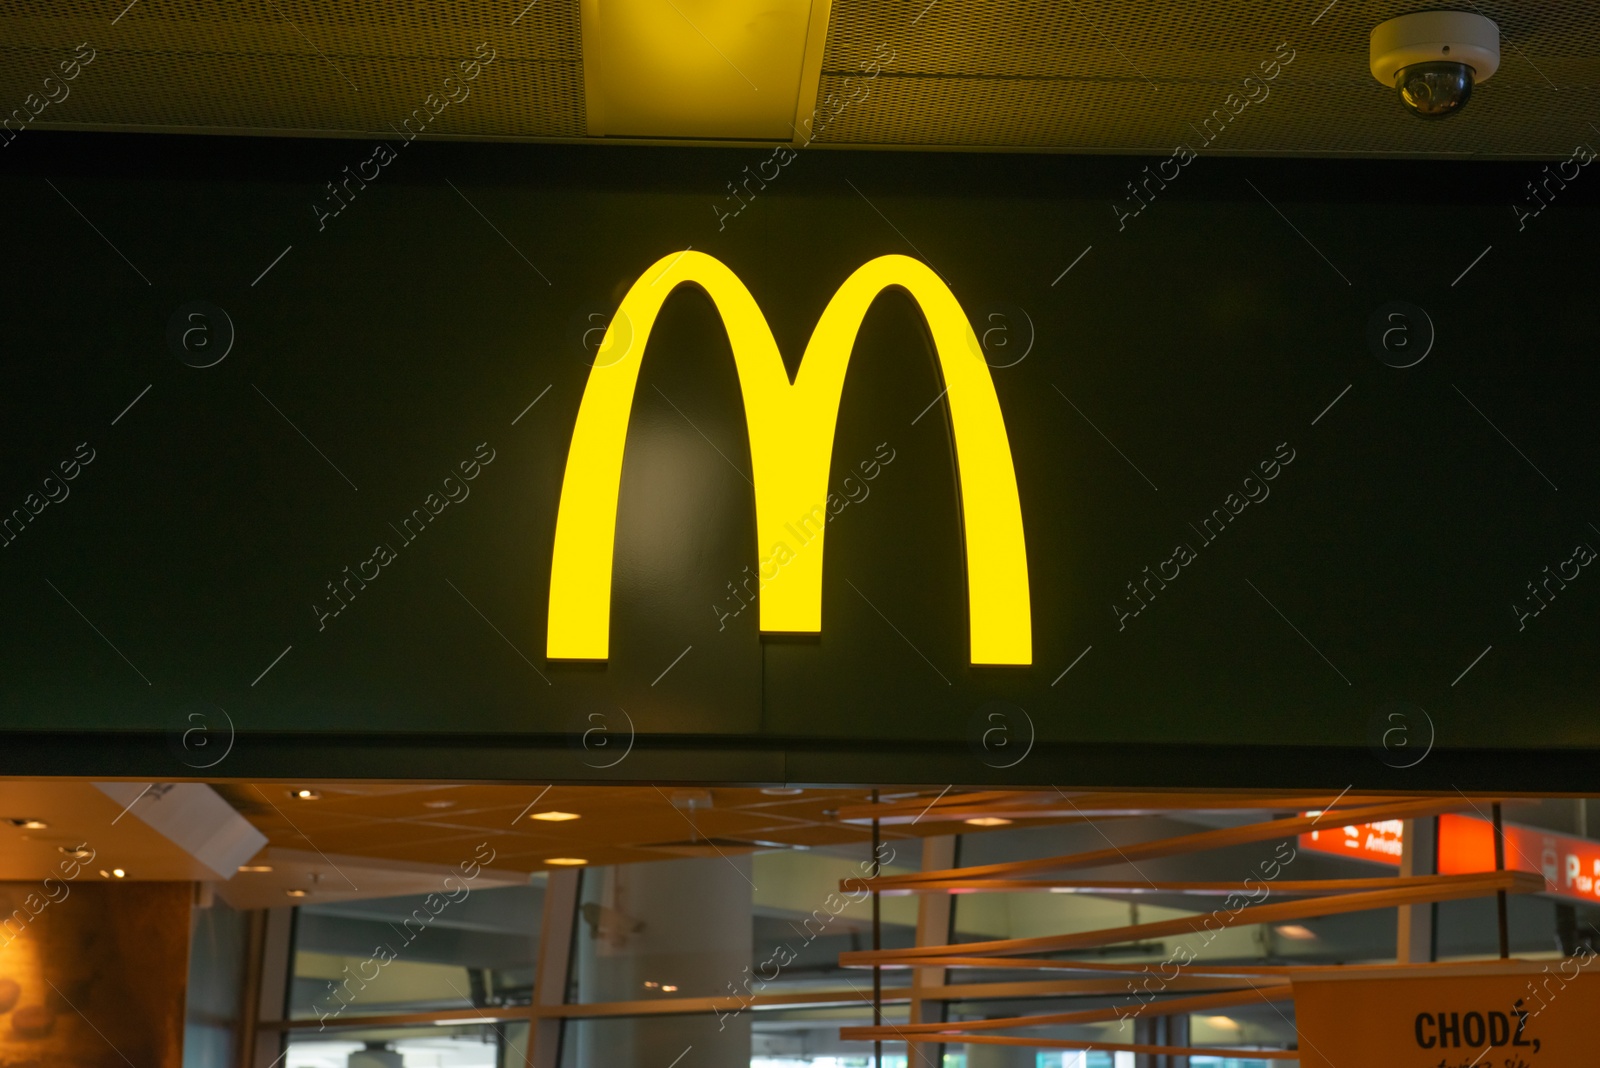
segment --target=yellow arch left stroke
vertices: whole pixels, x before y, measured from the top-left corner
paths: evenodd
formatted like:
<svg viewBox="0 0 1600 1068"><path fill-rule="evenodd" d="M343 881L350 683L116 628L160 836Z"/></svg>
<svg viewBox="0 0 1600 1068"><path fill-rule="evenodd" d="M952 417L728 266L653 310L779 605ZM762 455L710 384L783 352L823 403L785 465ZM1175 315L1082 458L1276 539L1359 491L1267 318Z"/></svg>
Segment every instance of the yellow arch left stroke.
<svg viewBox="0 0 1600 1068"><path fill-rule="evenodd" d="M1024 532L1011 451L999 402L976 336L957 300L936 273L919 261L899 254L873 258L850 275L827 305L807 345L798 373L791 383L769 326L750 292L730 269L709 254L687 251L657 260L630 288L608 328L582 398L568 457L557 518L548 613L547 656L553 659L604 659L608 657L611 584L619 488L629 418L644 350L661 304L678 285L694 283L709 295L723 319L735 361L745 409L753 467L759 557L792 538L785 526L825 510L830 461L844 381L857 333L871 302L886 288L899 285L915 299L932 335L953 423L966 555L971 655L973 664L1031 664L1031 613ZM823 533L763 583L759 596L761 631L817 633L821 628Z"/></svg>

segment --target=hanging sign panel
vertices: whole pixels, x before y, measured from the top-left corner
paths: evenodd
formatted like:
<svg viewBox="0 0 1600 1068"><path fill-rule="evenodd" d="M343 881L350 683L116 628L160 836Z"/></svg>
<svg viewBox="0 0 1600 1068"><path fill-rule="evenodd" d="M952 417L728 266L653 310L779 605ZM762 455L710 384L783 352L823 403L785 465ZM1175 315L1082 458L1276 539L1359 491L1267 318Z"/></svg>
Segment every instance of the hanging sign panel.
<svg viewBox="0 0 1600 1068"><path fill-rule="evenodd" d="M1595 955L1586 951L1536 971L1531 965L1514 974L1439 978L1361 979L1294 982L1295 1017L1301 1068L1347 1068L1354 1065L1381 1065L1392 1068L1589 1068L1596 1062L1592 1012L1600 999L1600 975L1589 971Z"/></svg>
<svg viewBox="0 0 1600 1068"><path fill-rule="evenodd" d="M1586 904L1600 902L1600 841L1558 834L1542 828L1504 824L1504 867L1544 875L1547 894ZM1394 820L1313 831L1298 836L1301 849L1371 862L1399 868L1404 840L1404 821ZM1438 817L1437 875L1454 875L1496 871L1493 823L1487 820L1459 814L1446 814Z"/></svg>
<svg viewBox="0 0 1600 1068"><path fill-rule="evenodd" d="M1563 192L1563 223L1516 230L1503 203L1521 164L1452 165L1449 203L1410 164L1197 158L1133 226L1113 208L1138 167L1123 158L804 152L736 219L714 209L747 150L419 143L329 216L327 179L349 165L349 142L46 136L9 148L0 177L0 289L20 297L0 322L0 582L0 772L167 778L195 775L970 783L1364 789L1582 788L1600 748L1599 432L1599 315L1583 265L1600 232L1600 187ZM1429 236L1416 257L1393 254L1400 233Z"/></svg>

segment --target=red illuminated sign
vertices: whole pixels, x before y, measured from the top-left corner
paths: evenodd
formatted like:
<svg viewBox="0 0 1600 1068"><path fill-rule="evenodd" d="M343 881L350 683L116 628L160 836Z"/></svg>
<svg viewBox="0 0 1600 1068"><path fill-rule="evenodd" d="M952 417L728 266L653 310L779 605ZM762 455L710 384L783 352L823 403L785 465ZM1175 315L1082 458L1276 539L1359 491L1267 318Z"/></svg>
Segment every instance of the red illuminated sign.
<svg viewBox="0 0 1600 1068"><path fill-rule="evenodd" d="M1505 824L1505 868L1543 874L1548 894L1586 903L1600 903L1600 842L1561 835L1535 828ZM1403 823L1399 820L1315 830L1298 836L1300 849L1398 867L1404 840ZM1438 874L1466 874L1495 870L1492 822L1455 814L1439 816Z"/></svg>

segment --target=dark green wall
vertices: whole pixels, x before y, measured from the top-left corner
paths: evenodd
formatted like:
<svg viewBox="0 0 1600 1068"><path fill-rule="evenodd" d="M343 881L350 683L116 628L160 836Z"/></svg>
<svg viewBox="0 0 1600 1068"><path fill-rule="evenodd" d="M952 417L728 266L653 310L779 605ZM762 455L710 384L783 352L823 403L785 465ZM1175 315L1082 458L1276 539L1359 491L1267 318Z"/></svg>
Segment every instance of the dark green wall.
<svg viewBox="0 0 1600 1068"><path fill-rule="evenodd" d="M718 222L731 183L768 151L410 144L319 231L323 184L374 153L371 143L28 134L0 157L3 266L0 511L19 507L83 441L95 457L0 553L0 771L7 773L854 781L1585 789L1600 742L1600 572L1591 566L1521 624L1512 606L1596 530L1595 199L1584 171L1520 230L1513 208L1544 165L1196 159L1135 218L1126 185L1154 161L1122 157L801 153L738 215ZM967 661L964 571L948 418L934 362L914 305L890 292L869 313L846 386L832 481L885 444L896 457L830 527L821 638L761 640L752 608L718 626L729 583L756 561L748 453L729 345L705 296L681 289L662 312L641 377L623 480L609 664L578 667L542 658L556 497L587 366L577 335L655 259L692 245L736 270L765 311L792 370L821 308L847 274L875 254L915 254L941 272L982 331L1004 313L1015 351L1030 320L1037 339L1024 361L993 371L1013 446L1028 540L1036 641L1033 668L973 668ZM1380 363L1365 339L1370 315L1392 300L1425 308L1438 334L1428 358L1404 370ZM180 363L166 337L174 310L194 300L225 308L238 335L227 359L203 370ZM391 530L483 442L495 458L412 546ZM1261 462L1291 450L1294 458L1209 546L1193 530ZM398 558L322 630L313 606L382 541ZM1181 541L1197 558L1134 618L1112 608Z"/></svg>

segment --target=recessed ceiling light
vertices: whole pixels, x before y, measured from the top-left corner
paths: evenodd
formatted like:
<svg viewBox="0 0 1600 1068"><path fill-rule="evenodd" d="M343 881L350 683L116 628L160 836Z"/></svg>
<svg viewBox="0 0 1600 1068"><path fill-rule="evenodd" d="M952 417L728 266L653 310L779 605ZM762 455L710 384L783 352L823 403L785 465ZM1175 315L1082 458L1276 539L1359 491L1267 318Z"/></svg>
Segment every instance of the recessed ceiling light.
<svg viewBox="0 0 1600 1068"><path fill-rule="evenodd" d="M662 991L668 993L675 992L680 988L676 985L672 984L663 984L660 988Z"/></svg>
<svg viewBox="0 0 1600 1068"><path fill-rule="evenodd" d="M976 817L965 819L963 822L969 825L981 827L996 827L1010 824L1014 821L1006 818L992 817Z"/></svg>
<svg viewBox="0 0 1600 1068"><path fill-rule="evenodd" d="M93 856L94 852L87 843L81 843L79 844L70 846L66 845L58 846L58 851L67 856L77 859L86 859Z"/></svg>
<svg viewBox="0 0 1600 1068"><path fill-rule="evenodd" d="M112 875L118 879L126 878L127 873L123 868L114 868L112 871Z"/></svg>
<svg viewBox="0 0 1600 1068"><path fill-rule="evenodd" d="M555 857L544 860L546 864L561 866L578 866L585 865L589 862L585 858L562 857Z"/></svg>
<svg viewBox="0 0 1600 1068"><path fill-rule="evenodd" d="M17 828L33 830L42 830L48 828L48 822L34 818L11 817L13 818L6 818L5 822Z"/></svg>
<svg viewBox="0 0 1600 1068"><path fill-rule="evenodd" d="M301 889L289 889L285 891L286 895L292 898L302 898L308 895L308 891Z"/></svg>
<svg viewBox="0 0 1600 1068"><path fill-rule="evenodd" d="M560 822L579 819L581 814L562 811L547 811L533 814L528 818L536 820L552 822Z"/></svg>
<svg viewBox="0 0 1600 1068"><path fill-rule="evenodd" d="M289 796L294 799L304 801L311 801L320 799L322 795L319 791L313 789L302 788L291 790Z"/></svg>
<svg viewBox="0 0 1600 1068"><path fill-rule="evenodd" d="M768 787L760 789L761 794L771 796L793 796L802 794L804 792L803 788L793 787Z"/></svg>
<svg viewBox="0 0 1600 1068"><path fill-rule="evenodd" d="M1299 924L1278 925L1275 930L1281 935L1292 940L1302 941L1315 940L1317 936L1310 928Z"/></svg>
<svg viewBox="0 0 1600 1068"><path fill-rule="evenodd" d="M272 865L264 864L256 865L242 865L237 868L237 871L243 873L266 873L274 870Z"/></svg>
<svg viewBox="0 0 1600 1068"><path fill-rule="evenodd" d="M453 807L457 802L453 800L431 800L423 802L423 806L432 809L443 809Z"/></svg>

